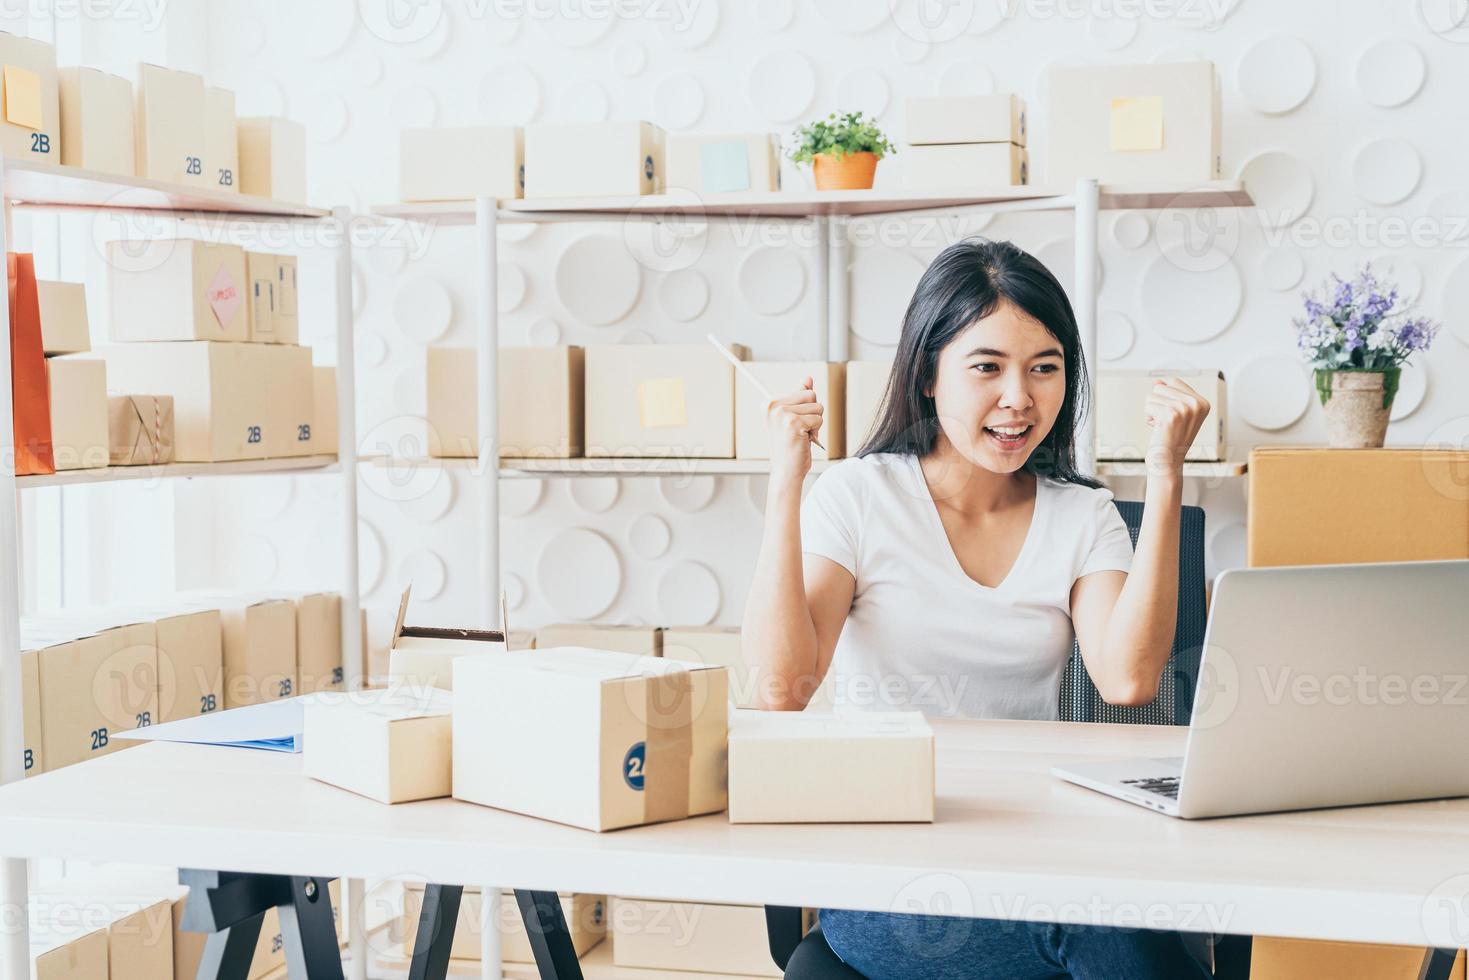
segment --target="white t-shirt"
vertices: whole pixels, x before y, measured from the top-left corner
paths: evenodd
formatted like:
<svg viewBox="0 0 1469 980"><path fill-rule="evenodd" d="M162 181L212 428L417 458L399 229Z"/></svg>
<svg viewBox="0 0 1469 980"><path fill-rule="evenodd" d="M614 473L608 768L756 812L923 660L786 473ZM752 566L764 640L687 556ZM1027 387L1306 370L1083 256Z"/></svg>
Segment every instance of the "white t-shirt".
<svg viewBox="0 0 1469 980"><path fill-rule="evenodd" d="M1126 525L1112 503L1112 491L1038 478L1033 520L1019 555L1002 583L990 589L966 575L951 546L915 455L875 454L836 463L818 478L801 507L802 551L830 559L850 571L856 580L853 604L841 633L827 680L836 705L871 710L919 710L929 715L1057 720L1060 681L1074 641L1069 594L1078 577L1104 569L1130 570L1134 550Z"/></svg>

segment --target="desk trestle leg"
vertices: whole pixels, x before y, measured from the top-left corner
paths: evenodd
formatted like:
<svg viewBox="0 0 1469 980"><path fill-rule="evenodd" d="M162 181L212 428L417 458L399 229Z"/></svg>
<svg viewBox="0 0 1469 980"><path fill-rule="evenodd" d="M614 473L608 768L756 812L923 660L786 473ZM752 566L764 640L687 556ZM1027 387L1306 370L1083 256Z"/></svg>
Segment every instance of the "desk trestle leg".
<svg viewBox="0 0 1469 980"><path fill-rule="evenodd" d="M330 879L181 869L178 880L190 888L181 925L184 930L209 934L196 980L247 980L264 913L278 907L289 980L344 980L328 884Z"/></svg>
<svg viewBox="0 0 1469 980"><path fill-rule="evenodd" d="M559 897L555 891L530 891L516 889L515 894L540 977L544 980L582 980L583 976L564 916Z"/></svg>
<svg viewBox="0 0 1469 980"><path fill-rule="evenodd" d="M209 934L201 959L197 976L203 980L247 980L261 929L264 913L262 912L225 929Z"/></svg>
<svg viewBox="0 0 1469 980"><path fill-rule="evenodd" d="M463 889L459 886L426 884L409 971L409 980L443 980L447 975L451 951Z"/></svg>
<svg viewBox="0 0 1469 980"><path fill-rule="evenodd" d="M1437 948L1430 948L1426 951L1423 963L1420 969L1419 980L1450 980L1452 968L1458 954L1457 950Z"/></svg>

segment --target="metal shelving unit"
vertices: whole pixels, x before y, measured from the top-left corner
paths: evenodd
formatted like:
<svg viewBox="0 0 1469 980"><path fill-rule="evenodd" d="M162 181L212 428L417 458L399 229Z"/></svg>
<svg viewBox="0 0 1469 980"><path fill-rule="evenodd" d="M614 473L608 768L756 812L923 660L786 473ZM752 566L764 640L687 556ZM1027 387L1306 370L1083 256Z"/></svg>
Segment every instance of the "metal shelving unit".
<svg viewBox="0 0 1469 980"><path fill-rule="evenodd" d="M350 235L336 235L334 270L337 347L338 446L336 455L223 463L107 468L17 478L15 472L10 343L0 343L0 548L0 595L4 611L0 618L0 785L23 778L19 624L21 597L19 490L31 488L129 481L252 474L335 473L342 481L343 498L339 516L344 537L342 600L343 675L349 688L359 685L361 640L357 539L355 400ZM0 223L0 254L8 248L12 207L42 211L151 213L184 221L220 217L253 222L347 222L351 216L346 207L326 210L202 188L183 187L149 179L126 177L21 158L0 158L0 186L5 220ZM27 864L11 858L0 863L0 907L20 910L0 939L0 973L8 977L29 976ZM352 938L355 980L365 978L365 944L358 928ZM0 337L9 337L9 307L0 304ZM361 900L362 889L349 882L349 903Z"/></svg>

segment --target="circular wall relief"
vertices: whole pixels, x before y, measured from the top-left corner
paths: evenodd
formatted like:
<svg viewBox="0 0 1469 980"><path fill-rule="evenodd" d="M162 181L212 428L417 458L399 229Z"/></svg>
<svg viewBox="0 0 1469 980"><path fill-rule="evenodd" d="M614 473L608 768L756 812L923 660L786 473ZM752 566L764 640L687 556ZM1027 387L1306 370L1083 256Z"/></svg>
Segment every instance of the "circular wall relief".
<svg viewBox="0 0 1469 980"><path fill-rule="evenodd" d="M504 573L502 577L502 588L505 594L506 604L510 610L523 608L526 598L526 591L524 580L518 575L514 573Z"/></svg>
<svg viewBox="0 0 1469 980"><path fill-rule="evenodd" d="M1267 114L1281 114L1289 112L1300 106L1311 95L1316 79L1316 64L1311 50L1299 37L1277 36L1259 41L1246 50L1237 68L1237 84L1246 102L1257 111Z"/></svg>
<svg viewBox="0 0 1469 980"><path fill-rule="evenodd" d="M615 477L590 477L568 480L571 499L586 513L602 513L611 509L615 504L620 493L620 480Z"/></svg>
<svg viewBox="0 0 1469 980"><path fill-rule="evenodd" d="M412 585L414 599L423 600L431 600L441 595L447 583L447 567L443 558L430 549L419 549L407 555L400 561L397 573L399 581Z"/></svg>
<svg viewBox="0 0 1469 980"><path fill-rule="evenodd" d="M362 330L356 338L356 352L358 363L365 366L378 367L385 363L388 353L388 346L381 336L373 332Z"/></svg>
<svg viewBox="0 0 1469 980"><path fill-rule="evenodd" d="M737 279L744 299L756 313L768 316L778 315L792 309L801 298L806 288L806 272L804 264L796 252L776 247L762 247L749 252L740 266Z"/></svg>
<svg viewBox="0 0 1469 980"><path fill-rule="evenodd" d="M501 479L499 486L500 511L507 516L520 517L528 515L538 507L543 498L546 481L539 479Z"/></svg>
<svg viewBox="0 0 1469 980"><path fill-rule="evenodd" d="M1247 529L1245 524L1240 522L1230 522L1218 526L1209 537L1208 551L1216 571L1245 567L1247 563Z"/></svg>
<svg viewBox="0 0 1469 980"><path fill-rule="evenodd" d="M1352 169L1354 186L1361 197L1374 204L1389 205L1401 202L1415 191L1422 176L1422 161L1417 149L1405 140L1393 138L1373 140L1357 150Z"/></svg>
<svg viewBox="0 0 1469 980"><path fill-rule="evenodd" d="M1257 154L1245 162L1238 171L1238 178L1246 183L1256 204L1256 212L1263 224L1269 227L1285 227L1302 217L1310 206L1314 195L1314 180L1308 165L1297 156L1282 151L1272 150Z"/></svg>
<svg viewBox="0 0 1469 980"><path fill-rule="evenodd" d="M1235 371L1228 392L1231 407L1249 426L1266 431L1278 431L1293 425L1306 413L1313 393L1311 378L1300 360L1294 357L1281 354L1267 354L1248 361Z"/></svg>
<svg viewBox="0 0 1469 980"><path fill-rule="evenodd" d="M300 30L292 32L304 40L306 54L314 60L324 59L341 50L351 38L357 21L355 5L340 3L336 4L309 4L293 10L298 19L295 26Z"/></svg>
<svg viewBox="0 0 1469 980"><path fill-rule="evenodd" d="M1459 245L1469 240L1469 194L1455 190L1437 193L1429 202L1423 213L1438 223L1443 229L1440 240L1442 244L1450 244Z"/></svg>
<svg viewBox="0 0 1469 980"><path fill-rule="evenodd" d="M667 130L682 130L694 126L705 112L705 93L701 82L690 73L676 73L659 82L653 92L653 105L654 121Z"/></svg>
<svg viewBox="0 0 1469 980"><path fill-rule="evenodd" d="M533 322L527 329L527 334L530 345L535 346L554 346L560 342L561 336L561 328L554 320L547 318L542 318Z"/></svg>
<svg viewBox="0 0 1469 980"><path fill-rule="evenodd" d="M1426 64L1423 56L1417 47L1407 40L1395 38L1379 41L1367 48L1359 58L1356 68L1357 83L1367 101L1375 106L1394 107L1405 104L1419 93L1426 78Z"/></svg>
<svg viewBox="0 0 1469 980"><path fill-rule="evenodd" d="M551 605L557 615L573 620L589 620L605 613L617 598L622 585L622 566L616 550L602 535L586 528L570 527L557 532L544 546L536 564L536 581L539 592Z"/></svg>
<svg viewBox="0 0 1469 980"><path fill-rule="evenodd" d="M1425 396L1429 380L1429 370L1420 353L1414 360L1403 367L1400 375L1399 386L1389 413L1391 421L1398 421L1414 413L1420 406Z"/></svg>
<svg viewBox="0 0 1469 980"><path fill-rule="evenodd" d="M1465 259L1456 264L1450 271L1444 282L1441 302L1442 320L1449 332L1464 345L1469 346L1469 259Z"/></svg>
<svg viewBox="0 0 1469 980"><path fill-rule="evenodd" d="M717 487L715 480L712 476L660 476L658 480L659 491L666 503L680 511L688 513L698 512L708 506L715 494Z"/></svg>
<svg viewBox="0 0 1469 980"><path fill-rule="evenodd" d="M660 25L664 36L677 46L686 49L695 49L703 46L717 33L720 23L720 8L717 0L702 0L686 9L685 13L663 20Z"/></svg>
<svg viewBox="0 0 1469 980"><path fill-rule="evenodd" d="M1103 361L1116 361L1127 355L1132 348L1135 341L1136 331L1130 318L1122 312L1111 310L1099 313L1098 354Z"/></svg>
<svg viewBox="0 0 1469 980"><path fill-rule="evenodd" d="M438 281L428 276L418 276L401 285L393 302L394 321L405 338L420 344L431 344L441 339L449 329L453 316L453 304L448 290Z"/></svg>
<svg viewBox="0 0 1469 980"><path fill-rule="evenodd" d="M400 91L393 96L390 105L390 117L398 128L428 127L433 126L437 120L439 111L438 101L430 90L422 86L413 86Z"/></svg>
<svg viewBox="0 0 1469 980"><path fill-rule="evenodd" d="M607 35L613 26L614 18L613 12L605 6L598 10L587 9L588 5L580 0L558 0L557 16L548 17L541 21L546 32L554 43L570 48L584 48L596 43Z"/></svg>
<svg viewBox="0 0 1469 980"><path fill-rule="evenodd" d="M380 533L364 518L360 518L358 534L359 569L359 583L360 593L365 596L373 592L380 585L384 563L384 549ZM331 554L339 554L340 550L334 550Z"/></svg>
<svg viewBox="0 0 1469 980"><path fill-rule="evenodd" d="M348 108L341 96L333 92L319 94L308 101L307 110L309 122L308 127L314 139L320 142L333 142L341 137L346 130L348 121Z"/></svg>
<svg viewBox="0 0 1469 980"><path fill-rule="evenodd" d="M1114 10L1110 16L1094 16L1089 18L1087 26L1089 36L1094 44L1103 50L1116 51L1128 46L1136 38L1139 27L1138 17L1132 16L1120 16Z"/></svg>
<svg viewBox="0 0 1469 980"><path fill-rule="evenodd" d="M452 507L456 494L456 488L452 471L438 466L435 477L423 488L422 492L399 500L400 509L411 519L420 524L432 524L444 517Z"/></svg>
<svg viewBox="0 0 1469 980"><path fill-rule="evenodd" d="M658 300L665 314L671 319L681 322L688 322L697 319L706 309L710 296L710 288L707 278L698 270L686 269L665 274L658 286Z"/></svg>
<svg viewBox="0 0 1469 980"><path fill-rule="evenodd" d="M926 60L931 52L933 46L927 40L901 33L892 37L892 48L894 56L902 63L908 65L916 65Z"/></svg>
<svg viewBox="0 0 1469 980"><path fill-rule="evenodd" d="M536 74L527 66L513 63L497 65L484 75L479 88L479 106L486 121L500 124L521 125L534 121L540 112L542 99L541 84Z"/></svg>
<svg viewBox="0 0 1469 980"><path fill-rule="evenodd" d="M561 100L562 110L560 114L561 121L586 123L605 121L609 117L611 100L606 88L594 81L586 80L579 80L571 83L564 89Z"/></svg>
<svg viewBox="0 0 1469 980"><path fill-rule="evenodd" d="M926 267L922 260L910 252L902 249L877 246L857 249L851 266L849 315L851 330L861 339L870 343L895 347L900 336L903 318L914 290Z"/></svg>
<svg viewBox="0 0 1469 980"><path fill-rule="evenodd" d="M1125 211L1118 214L1112 224L1113 236L1118 245L1130 249L1141 248L1151 237L1151 224L1147 215L1140 211Z"/></svg>
<svg viewBox="0 0 1469 980"><path fill-rule="evenodd" d="M513 311L523 303L528 289L527 281L524 271L515 263L501 262L497 269L497 308L501 313Z"/></svg>
<svg viewBox="0 0 1469 980"><path fill-rule="evenodd" d="M657 590L659 610L665 622L675 624L704 625L712 622L718 614L722 598L719 583L713 572L705 565L692 561L682 561L667 569L658 581Z"/></svg>
<svg viewBox="0 0 1469 980"><path fill-rule="evenodd" d="M666 521L654 514L644 514L633 521L628 530L628 542L632 551L640 557L649 560L661 558L669 549L671 542L671 529Z"/></svg>
<svg viewBox="0 0 1469 980"><path fill-rule="evenodd" d="M891 99L890 86L884 74L878 68L860 67L847 72L837 84L837 102L855 111L862 111L875 119L887 112Z"/></svg>
<svg viewBox="0 0 1469 980"><path fill-rule="evenodd" d="M758 0L755 9L756 26L762 31L768 33L775 33L783 30L791 24L795 17L796 11L795 0Z"/></svg>
<svg viewBox="0 0 1469 980"><path fill-rule="evenodd" d="M1206 271L1188 271L1170 251L1155 257L1144 272L1140 285L1140 304L1149 326L1162 337L1182 343L1199 343L1213 338L1228 328L1238 314L1243 300L1243 287L1237 269L1226 256Z"/></svg>
<svg viewBox="0 0 1469 980"><path fill-rule="evenodd" d="M1075 245L1073 240L1068 237L1053 240L1040 246L1034 254L1052 273L1061 284L1069 297L1075 298ZM1104 268L1099 250L1096 263L1096 284L1099 291L1104 281Z"/></svg>
<svg viewBox="0 0 1469 980"><path fill-rule="evenodd" d="M625 332L618 338L616 342L623 345L643 345L655 343L655 339L651 333L645 330L639 329L632 329Z"/></svg>
<svg viewBox="0 0 1469 980"><path fill-rule="evenodd" d="M630 312L637 300L641 287L641 269L619 239L604 235L590 235L575 240L563 251L556 264L554 279L558 297L564 308L578 321L595 325L605 325L621 319Z"/></svg>
<svg viewBox="0 0 1469 980"><path fill-rule="evenodd" d="M1260 258L1260 273L1267 286L1277 291L1288 291L1298 286L1304 276L1305 268L1304 260L1299 251L1289 247L1280 247L1266 251Z"/></svg>
<svg viewBox="0 0 1469 980"><path fill-rule="evenodd" d="M938 88L940 94L958 96L987 95L995 93L996 88L995 77L989 68L982 63L975 61L960 61L950 65L939 75Z"/></svg>
<svg viewBox="0 0 1469 980"><path fill-rule="evenodd" d="M633 77L638 75L646 68L647 60L647 49L641 42L629 41L618 45L613 54L613 67L616 72L625 77Z"/></svg>
<svg viewBox="0 0 1469 980"><path fill-rule="evenodd" d="M842 33L859 34L874 30L888 21L890 16L889 0L815 0L815 6L820 14L832 28Z"/></svg>
<svg viewBox="0 0 1469 980"><path fill-rule="evenodd" d="M753 108L767 119L778 122L789 122L807 112L815 98L817 87L816 71L810 59L798 51L785 50L768 53L758 60L751 71L748 81L749 96Z"/></svg>

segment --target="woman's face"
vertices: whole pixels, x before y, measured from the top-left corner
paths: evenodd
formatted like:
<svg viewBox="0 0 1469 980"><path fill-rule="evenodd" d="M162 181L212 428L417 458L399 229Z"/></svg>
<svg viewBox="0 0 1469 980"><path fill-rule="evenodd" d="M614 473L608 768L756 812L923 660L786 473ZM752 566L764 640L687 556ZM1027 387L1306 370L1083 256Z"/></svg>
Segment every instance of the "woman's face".
<svg viewBox="0 0 1469 980"><path fill-rule="evenodd" d="M1049 433L1061 409L1067 386L1061 345L1042 324L1009 303L1004 303L960 333L940 352L932 394L944 436L968 461L1000 474L1017 471ZM1006 430L1025 429L1014 438L1006 436Z"/></svg>

